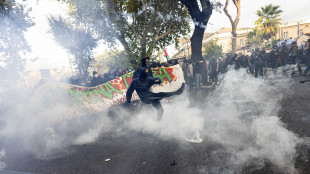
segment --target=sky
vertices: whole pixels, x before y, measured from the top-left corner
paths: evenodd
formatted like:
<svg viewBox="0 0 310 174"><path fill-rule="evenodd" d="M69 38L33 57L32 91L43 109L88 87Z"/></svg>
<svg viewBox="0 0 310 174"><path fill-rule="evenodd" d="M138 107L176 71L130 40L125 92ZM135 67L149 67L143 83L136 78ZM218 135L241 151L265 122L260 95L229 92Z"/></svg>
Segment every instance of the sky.
<svg viewBox="0 0 310 174"><path fill-rule="evenodd" d="M26 3L33 8L30 14L34 19L36 25L30 28L25 35L26 38L32 48L32 52L28 55L32 58L38 58L37 62L30 62L26 65L26 69L30 71L34 70L54 68L65 66L66 67L70 67L68 56L72 58L72 55L68 55L66 50L56 43L50 31L47 20L49 15L57 15L66 16L66 5L55 0L30 0ZM283 22L288 22L306 19L310 19L310 14L308 11L309 0L293 0L295 1L287 0L241 0L241 18L238 27L254 27L254 23L257 18L255 12L260 9L260 7L271 3L275 5L280 5L283 11L282 16ZM229 20L225 14L214 11L209 21L206 32L214 32L222 27L231 27ZM94 50L94 55L96 56L108 49L105 45L101 44ZM234 16L235 8L231 2L228 11ZM168 53L172 56L175 51L174 47L171 45L168 49ZM219 0L224 4L226 0Z"/></svg>

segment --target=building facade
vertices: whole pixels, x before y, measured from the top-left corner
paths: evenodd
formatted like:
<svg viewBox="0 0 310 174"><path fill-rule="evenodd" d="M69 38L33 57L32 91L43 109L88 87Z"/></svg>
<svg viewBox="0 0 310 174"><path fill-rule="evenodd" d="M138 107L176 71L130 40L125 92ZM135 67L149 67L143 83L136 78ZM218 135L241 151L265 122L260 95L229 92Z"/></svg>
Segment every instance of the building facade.
<svg viewBox="0 0 310 174"><path fill-rule="evenodd" d="M231 52L232 48L232 39L237 39L237 50L241 50L247 46L247 36L249 32L254 30L251 28L237 28L237 34L238 34L237 38L233 38L231 32L231 27L224 27L213 33L205 33L203 40L202 53L205 58L205 46L212 41L223 48L223 53L227 53ZM298 44L308 39L310 34L310 18L305 20L301 20L292 22L283 23L280 27L278 34L276 35L276 39L283 40L290 39L294 39L298 41ZM180 48L177 53L173 55L173 59L190 58L191 54L190 41L190 37L180 39Z"/></svg>

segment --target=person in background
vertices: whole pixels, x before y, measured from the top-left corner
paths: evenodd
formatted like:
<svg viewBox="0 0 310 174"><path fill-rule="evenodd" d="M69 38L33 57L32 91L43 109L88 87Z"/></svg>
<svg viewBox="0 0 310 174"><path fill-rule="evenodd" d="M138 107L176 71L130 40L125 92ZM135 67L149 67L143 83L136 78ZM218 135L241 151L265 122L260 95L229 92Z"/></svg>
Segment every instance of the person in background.
<svg viewBox="0 0 310 174"><path fill-rule="evenodd" d="M103 78L103 83L105 83L109 81L109 73L104 73Z"/></svg>
<svg viewBox="0 0 310 174"><path fill-rule="evenodd" d="M304 49L305 54L304 52L306 59L305 57L306 61L306 65L307 65L303 75L305 76L308 72L310 69L310 39L308 39L307 43L306 41L306 45Z"/></svg>
<svg viewBox="0 0 310 174"><path fill-rule="evenodd" d="M216 85L218 82L218 71L219 65L217 61L213 55L210 61L211 70L210 73L210 80L214 82Z"/></svg>
<svg viewBox="0 0 310 174"><path fill-rule="evenodd" d="M233 56L234 66L235 71L236 70L240 69L240 60L239 59L241 56L237 54L234 54Z"/></svg>
<svg viewBox="0 0 310 174"><path fill-rule="evenodd" d="M262 49L260 52L260 56L262 60L263 72L264 76L266 74L267 70L267 63L268 59L265 49Z"/></svg>
<svg viewBox="0 0 310 174"><path fill-rule="evenodd" d="M173 62L172 66L173 64L173 66L179 64L178 60L176 58Z"/></svg>
<svg viewBox="0 0 310 174"><path fill-rule="evenodd" d="M161 66L160 62L157 62L156 64L156 68L161 68Z"/></svg>
<svg viewBox="0 0 310 174"><path fill-rule="evenodd" d="M150 68L156 68L156 64L158 64L156 62L152 62L152 65L151 63Z"/></svg>
<svg viewBox="0 0 310 174"><path fill-rule="evenodd" d="M256 49L255 47L255 51L254 51L251 56L254 61L254 73L255 77L258 77L258 73L261 76L263 76L263 65L262 58L260 53L260 49L258 46Z"/></svg>
<svg viewBox="0 0 310 174"><path fill-rule="evenodd" d="M297 61L297 67L300 74L302 74L301 68L300 63L301 65L301 59L299 58L300 56L300 51L297 45L297 42L293 41L295 42L292 42L292 44L289 50L289 59L288 59L290 64L296 64ZM295 74L294 68L292 74L292 75Z"/></svg>
<svg viewBox="0 0 310 174"><path fill-rule="evenodd" d="M270 65L272 69L272 71L275 77L277 75L277 71L279 62L279 52L277 46L278 45L273 45L273 49L269 52L269 57Z"/></svg>
<svg viewBox="0 0 310 174"><path fill-rule="evenodd" d="M185 73L186 75L187 83L191 91L193 87L194 76L193 63L193 61L191 60L192 59L188 60L188 64L186 69L186 73Z"/></svg>
<svg viewBox="0 0 310 174"><path fill-rule="evenodd" d="M253 75L254 75L254 71L255 65L254 57L252 56L254 52L253 52L251 56L247 56L249 68L249 72Z"/></svg>
<svg viewBox="0 0 310 174"><path fill-rule="evenodd" d="M195 79L196 89L201 89L202 87L202 77L201 72L201 68L200 64L204 61L197 61L194 68Z"/></svg>
<svg viewBox="0 0 310 174"><path fill-rule="evenodd" d="M289 50L286 46L286 44L284 41L281 45L281 47L279 51L280 66L282 67L282 71L284 75L286 75L287 69L286 65L287 65Z"/></svg>
<svg viewBox="0 0 310 174"><path fill-rule="evenodd" d="M100 76L99 78L99 74L95 71L93 71L93 78L91 80L90 87L94 87L99 85L103 83L103 80Z"/></svg>
<svg viewBox="0 0 310 174"><path fill-rule="evenodd" d="M161 65L160 69L161 68L166 68L167 67L167 63L166 62L162 62Z"/></svg>
<svg viewBox="0 0 310 174"><path fill-rule="evenodd" d="M168 66L168 67L173 66L173 60L170 60L167 62Z"/></svg>

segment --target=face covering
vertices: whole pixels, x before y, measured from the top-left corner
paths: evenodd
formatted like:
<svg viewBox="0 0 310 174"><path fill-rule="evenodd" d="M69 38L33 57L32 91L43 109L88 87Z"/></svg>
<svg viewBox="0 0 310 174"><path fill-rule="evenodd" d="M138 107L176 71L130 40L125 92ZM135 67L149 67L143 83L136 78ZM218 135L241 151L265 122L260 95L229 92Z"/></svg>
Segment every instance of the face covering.
<svg viewBox="0 0 310 174"><path fill-rule="evenodd" d="M98 74L95 74L94 77L97 78L98 78Z"/></svg>

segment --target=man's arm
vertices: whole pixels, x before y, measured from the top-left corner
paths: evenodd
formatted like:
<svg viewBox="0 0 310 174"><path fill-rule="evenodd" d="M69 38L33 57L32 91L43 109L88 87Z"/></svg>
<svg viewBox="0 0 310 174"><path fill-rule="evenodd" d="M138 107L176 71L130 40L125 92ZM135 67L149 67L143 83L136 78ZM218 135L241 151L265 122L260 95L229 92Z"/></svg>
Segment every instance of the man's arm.
<svg viewBox="0 0 310 174"><path fill-rule="evenodd" d="M151 85L158 84L162 83L161 82L161 79L157 77L153 78L155 77L149 77L147 78L151 81Z"/></svg>
<svg viewBox="0 0 310 174"><path fill-rule="evenodd" d="M126 95L127 103L130 103L131 102L132 94L134 91L134 86L135 80L133 80L130 85L128 89L127 90Z"/></svg>

